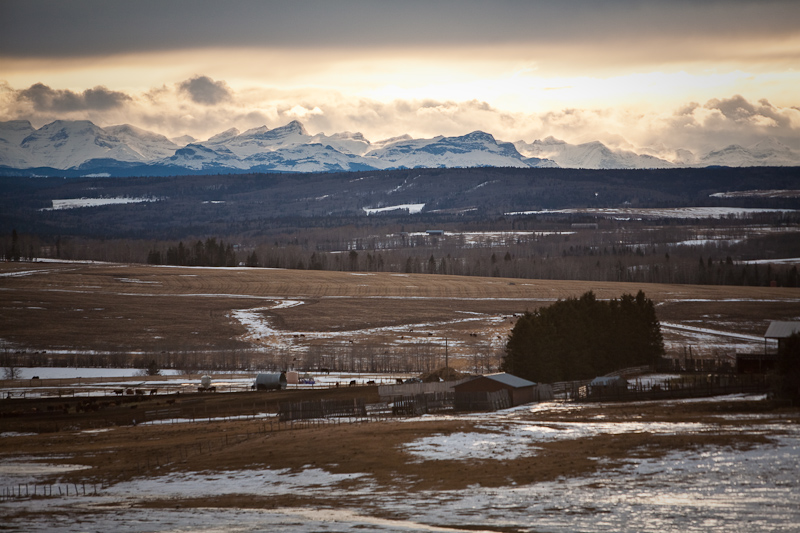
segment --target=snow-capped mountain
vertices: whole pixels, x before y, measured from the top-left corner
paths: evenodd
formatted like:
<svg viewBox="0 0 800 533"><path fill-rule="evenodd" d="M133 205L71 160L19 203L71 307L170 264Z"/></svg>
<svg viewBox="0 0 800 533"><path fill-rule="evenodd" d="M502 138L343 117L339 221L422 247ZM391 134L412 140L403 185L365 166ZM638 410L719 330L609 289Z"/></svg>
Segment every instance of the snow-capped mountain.
<svg viewBox="0 0 800 533"><path fill-rule="evenodd" d="M223 146L241 158L244 158L268 151L273 151L286 147L307 144L311 137L299 121L293 121L288 124L271 130L265 126L251 129L239 134L231 136L235 129L216 135L204 143L199 143L213 149Z"/></svg>
<svg viewBox="0 0 800 533"><path fill-rule="evenodd" d="M104 130L124 143L130 148L140 155L142 161L149 161L166 157L173 155L180 146L162 135L151 132L127 124L122 125L107 127Z"/></svg>
<svg viewBox="0 0 800 533"><path fill-rule="evenodd" d="M800 158L800 153L784 145L772 137L748 147L744 147L737 145L732 145L708 153L699 160L702 166L785 166L797 163Z"/></svg>
<svg viewBox="0 0 800 533"><path fill-rule="evenodd" d="M570 168L601 169L669 168L677 165L668 161L649 155L642 155L627 151L614 151L598 141L574 145L552 137L548 137L543 140L536 140L532 143L518 141L513 144L521 154L531 157L550 159L561 167Z"/></svg>
<svg viewBox="0 0 800 533"><path fill-rule="evenodd" d="M215 169L219 170L230 169L238 169L242 170L248 168L238 156L226 147L220 146L213 149L198 143L192 143L175 151L173 155L158 162L163 165L191 170L206 170Z"/></svg>
<svg viewBox="0 0 800 533"><path fill-rule="evenodd" d="M477 131L461 136L416 139L405 135L372 143L360 133L310 134L298 120L272 130L263 126L242 132L234 127L201 142L187 136L173 139L129 125L101 128L88 121L55 121L36 130L27 120L0 122L0 171L4 174L24 174L26 169L46 174L82 175L88 173L120 176L133 175L226 172L317 172L394 169L399 168L514 167L560 167L598 169L666 168L678 166L800 166L800 153L770 138L749 147L734 145L699 155L683 149L672 151L669 158L660 158L654 155L668 152L664 147L653 146L644 153L611 149L598 141L575 145L550 137L530 143L519 141L512 143L498 141L488 133Z"/></svg>
<svg viewBox="0 0 800 533"><path fill-rule="evenodd" d="M68 168L75 167L89 160L98 158L129 162L145 160L140 154L120 139L88 121L63 121L59 120L44 126L22 140L21 146L39 166L58 168Z"/></svg>
<svg viewBox="0 0 800 533"><path fill-rule="evenodd" d="M14 120L16 121L0 122L0 163L15 168L27 168L31 167L30 158L27 152L21 145L22 141L27 137L36 131L28 120Z"/></svg>
<svg viewBox="0 0 800 533"><path fill-rule="evenodd" d="M387 144L366 154L367 156L391 163L395 167L424 167L431 168L491 166L506 167L556 166L548 162L542 164L538 161L527 162L511 143L498 143L492 135L478 131L459 137L438 137L431 139L407 139Z"/></svg>

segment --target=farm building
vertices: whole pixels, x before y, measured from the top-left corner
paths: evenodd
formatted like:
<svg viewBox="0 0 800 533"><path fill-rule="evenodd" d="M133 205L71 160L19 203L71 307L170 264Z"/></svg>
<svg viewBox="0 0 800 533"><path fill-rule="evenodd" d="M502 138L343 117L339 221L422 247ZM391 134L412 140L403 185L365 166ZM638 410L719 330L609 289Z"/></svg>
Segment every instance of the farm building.
<svg viewBox="0 0 800 533"><path fill-rule="evenodd" d="M764 335L765 342L764 347L764 353L736 354L736 367L737 373L754 374L768 372L776 368L778 357L778 353L785 342L790 336L796 333L800 333L800 322L796 321L772 321ZM777 350L772 350L768 349L768 340L777 341Z"/></svg>
<svg viewBox="0 0 800 533"><path fill-rule="evenodd" d="M553 398L551 386L541 385L507 373L498 373L476 377L454 386L456 410L495 410Z"/></svg>
<svg viewBox="0 0 800 533"><path fill-rule="evenodd" d="M589 396L597 398L602 397L616 397L624 395L627 391L628 383L626 379L620 376L604 376L595 378L588 384L589 392Z"/></svg>
<svg viewBox="0 0 800 533"><path fill-rule="evenodd" d="M778 341L778 352L780 350L787 339L794 334L800 334L800 321L772 321L769 326L764 336L765 337L765 341L771 339Z"/></svg>
<svg viewBox="0 0 800 533"><path fill-rule="evenodd" d="M282 372L279 373L262 373L258 374L254 383L253 386L256 390L286 390L287 382L286 374Z"/></svg>

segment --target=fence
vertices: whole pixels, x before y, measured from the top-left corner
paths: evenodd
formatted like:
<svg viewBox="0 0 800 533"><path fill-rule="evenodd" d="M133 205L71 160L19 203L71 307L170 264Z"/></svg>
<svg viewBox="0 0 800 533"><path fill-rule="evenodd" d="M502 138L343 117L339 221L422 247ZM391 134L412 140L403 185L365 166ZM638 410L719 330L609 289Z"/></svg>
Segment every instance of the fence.
<svg viewBox="0 0 800 533"><path fill-rule="evenodd" d="M365 417L367 414L365 402L363 398L356 398L352 400L324 400L308 401L289 403L279 403L278 410L279 420L283 421L311 419L335 417Z"/></svg>
<svg viewBox="0 0 800 533"><path fill-rule="evenodd" d="M398 416L415 416L452 409L454 402L454 392L434 392L436 393L418 394L399 398L395 398L392 410L392 414Z"/></svg>
<svg viewBox="0 0 800 533"><path fill-rule="evenodd" d="M86 483L38 484L19 483L14 485L3 487L0 491L0 499L4 500L27 498L41 498L79 496L94 496L98 495L97 484L92 483L88 485L88 491Z"/></svg>
<svg viewBox="0 0 800 533"><path fill-rule="evenodd" d="M741 376L721 374L721 375L686 376L651 385L643 386L636 383L629 383L625 386L593 386L584 382L575 382L564 385L568 398L574 401L586 402L601 401L637 401L679 399L699 398L723 395L751 393L764 393L770 390L771 385L767 376L749 375Z"/></svg>

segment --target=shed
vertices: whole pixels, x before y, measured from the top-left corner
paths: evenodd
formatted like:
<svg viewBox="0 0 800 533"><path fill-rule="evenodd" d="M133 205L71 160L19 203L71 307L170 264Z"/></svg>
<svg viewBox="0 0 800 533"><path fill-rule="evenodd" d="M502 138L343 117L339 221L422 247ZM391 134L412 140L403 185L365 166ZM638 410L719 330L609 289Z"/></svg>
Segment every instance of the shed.
<svg viewBox="0 0 800 533"><path fill-rule="evenodd" d="M474 394L485 394L506 391L508 395L510 406L516 406L544 399L552 399L552 393L550 389L549 397L540 397L548 395L538 390L536 383L527 380L507 373L497 373L479 376L454 386L457 404L459 396Z"/></svg>
<svg viewBox="0 0 800 533"><path fill-rule="evenodd" d="M278 373L262 373L258 374L254 383L254 388L257 390L282 390L286 389L287 381L285 373L282 372Z"/></svg>
<svg viewBox="0 0 800 533"><path fill-rule="evenodd" d="M764 336L764 349L763 353L736 353L736 369L738 373L763 373L772 371L777 367L778 359L778 355L787 339L794 334L800 334L800 322L796 321L771 321ZM777 341L777 351L767 345L769 340Z"/></svg>
<svg viewBox="0 0 800 533"><path fill-rule="evenodd" d="M784 342L791 336L794 334L800 334L800 321L771 321L767 331L764 336L765 339L774 339L778 341L778 350L780 351Z"/></svg>

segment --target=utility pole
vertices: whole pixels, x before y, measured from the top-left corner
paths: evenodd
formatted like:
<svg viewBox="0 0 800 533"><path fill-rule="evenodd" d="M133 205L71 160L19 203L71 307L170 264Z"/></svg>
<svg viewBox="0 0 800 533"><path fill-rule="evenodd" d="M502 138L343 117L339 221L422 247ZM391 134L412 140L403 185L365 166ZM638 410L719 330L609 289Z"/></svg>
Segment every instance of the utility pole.
<svg viewBox="0 0 800 533"><path fill-rule="evenodd" d="M445 354L445 368L447 368L449 367L448 356L448 340L446 336L445 338L445 349L446 347Z"/></svg>

